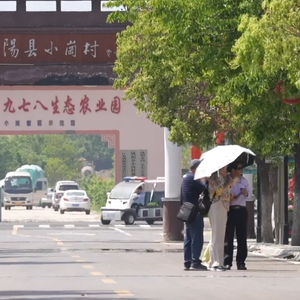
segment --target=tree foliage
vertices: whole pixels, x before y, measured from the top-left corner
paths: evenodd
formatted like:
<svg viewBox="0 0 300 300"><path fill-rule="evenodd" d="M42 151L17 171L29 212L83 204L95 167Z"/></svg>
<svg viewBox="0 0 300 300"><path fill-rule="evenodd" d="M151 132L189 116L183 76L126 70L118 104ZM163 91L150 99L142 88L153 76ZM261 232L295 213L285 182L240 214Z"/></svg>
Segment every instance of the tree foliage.
<svg viewBox="0 0 300 300"><path fill-rule="evenodd" d="M252 82L257 83L256 88L262 94L267 94L269 109L267 112L265 104L261 105L262 101L259 101L259 110L266 111L265 117L260 119L259 123L266 124L262 127L265 132L263 142L262 148L268 153L272 150L279 155L283 153L294 153L296 164L296 172L299 172L299 153L300 112L299 105L287 105L282 102L289 103L293 100L300 98L300 77L298 56L300 48L300 9L298 1L289 0L285 1L273 0L264 2L264 15L260 18L247 15L243 15L239 29L243 34L234 47L235 58L233 62L233 67L242 68L244 77L250 87L252 95L254 90ZM296 186L292 243L294 245L300 245L300 178L296 176ZM254 130L251 126L251 133L254 137L253 141L257 142L259 138L259 130ZM280 91L276 98L274 90L278 92L278 86Z"/></svg>
<svg viewBox="0 0 300 300"><path fill-rule="evenodd" d="M105 206L107 197L107 192L110 192L113 188L115 184L114 180L112 179L98 178L100 177L91 176L91 177L84 179L82 183L82 188L86 190L88 195L91 197L92 206L94 210L100 210L101 207Z"/></svg>
<svg viewBox="0 0 300 300"><path fill-rule="evenodd" d="M135 103L139 110L145 112L152 121L171 130L171 139L180 144L190 142L196 145L210 145L214 139L213 132L222 127L224 122L221 117L222 110L217 106L211 106L210 101L216 94L218 87L226 82L228 77L232 76L236 71L229 68L229 62L233 57L231 49L240 34L237 29L240 15L246 11L256 11L260 9L256 1L219 1L215 0L191 1L174 0L148 1L112 1L112 6L123 5L128 8L128 12L116 12L109 16L109 21L131 22L127 29L119 34L117 42L118 46L117 59L115 70L118 76L114 86L118 88L126 88L126 99L135 99Z"/></svg>
<svg viewBox="0 0 300 300"><path fill-rule="evenodd" d="M80 135L76 136L64 135L30 135L26 136L2 136L0 139L0 160L1 164L0 179L4 178L7 172L15 170L22 165L29 164L33 164L38 165L44 169L50 185L54 185L56 181L65 179L74 180L78 180L81 176L80 171L83 166L83 161L92 164L94 160L101 158L104 159L113 159L113 149L109 149L106 143L103 143L100 136L96 136Z"/></svg>
<svg viewBox="0 0 300 300"><path fill-rule="evenodd" d="M300 119L298 106L285 105L284 99L299 97L299 38L300 30L298 1L292 0L285 1L275 0L258 1L208 0L197 1L169 0L117 0L111 2L111 6L125 5L127 12L114 12L109 17L109 21L130 22L126 30L118 35L118 49L115 70L119 76L114 85L118 88L126 88L126 99L133 99L138 109L145 112L152 121L171 130L171 139L180 144L191 143L202 147L209 146L213 141L215 131L227 129L227 136L232 143L238 143L253 149L260 157L263 170L272 170L266 164L266 158L293 153L295 148L299 143ZM295 234L300 235L300 225ZM283 83L278 93L279 82ZM300 203L297 216L300 216ZM272 240L271 234L266 240ZM271 199L265 195L265 200ZM270 200L266 207L272 204Z"/></svg>

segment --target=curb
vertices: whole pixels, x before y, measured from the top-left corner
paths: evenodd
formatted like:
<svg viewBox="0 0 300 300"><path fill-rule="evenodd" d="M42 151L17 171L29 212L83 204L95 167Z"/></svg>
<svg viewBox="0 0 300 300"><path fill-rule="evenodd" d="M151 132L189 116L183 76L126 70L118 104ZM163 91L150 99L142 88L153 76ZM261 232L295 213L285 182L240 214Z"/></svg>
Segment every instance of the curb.
<svg viewBox="0 0 300 300"><path fill-rule="evenodd" d="M286 259L296 261L300 261L300 247L298 246L281 245L267 244L253 244L248 246L248 251L251 252L256 253L260 253L270 257Z"/></svg>

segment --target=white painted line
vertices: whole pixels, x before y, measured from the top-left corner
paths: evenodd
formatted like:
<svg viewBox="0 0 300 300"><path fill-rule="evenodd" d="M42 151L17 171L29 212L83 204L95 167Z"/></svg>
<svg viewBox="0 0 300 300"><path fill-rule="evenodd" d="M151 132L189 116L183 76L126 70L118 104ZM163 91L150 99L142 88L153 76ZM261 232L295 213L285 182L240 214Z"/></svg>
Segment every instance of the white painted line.
<svg viewBox="0 0 300 300"><path fill-rule="evenodd" d="M63 226L66 228L74 228L76 226L71 224L67 224Z"/></svg>
<svg viewBox="0 0 300 300"><path fill-rule="evenodd" d="M14 225L13 228L24 228L24 225Z"/></svg>
<svg viewBox="0 0 300 300"><path fill-rule="evenodd" d="M124 234L128 236L130 236L132 235L128 233L123 231L124 230L122 230L118 228L113 227L109 227L109 229L112 229L119 232Z"/></svg>
<svg viewBox="0 0 300 300"><path fill-rule="evenodd" d="M126 225L124 224L117 224L113 226L117 227L126 227Z"/></svg>
<svg viewBox="0 0 300 300"><path fill-rule="evenodd" d="M149 225L138 225L142 228L151 228L151 226Z"/></svg>
<svg viewBox="0 0 300 300"><path fill-rule="evenodd" d="M40 228L50 228L50 225L39 225Z"/></svg>
<svg viewBox="0 0 300 300"><path fill-rule="evenodd" d="M89 224L89 227L93 227L91 228L96 227L100 227L100 225L98 224Z"/></svg>

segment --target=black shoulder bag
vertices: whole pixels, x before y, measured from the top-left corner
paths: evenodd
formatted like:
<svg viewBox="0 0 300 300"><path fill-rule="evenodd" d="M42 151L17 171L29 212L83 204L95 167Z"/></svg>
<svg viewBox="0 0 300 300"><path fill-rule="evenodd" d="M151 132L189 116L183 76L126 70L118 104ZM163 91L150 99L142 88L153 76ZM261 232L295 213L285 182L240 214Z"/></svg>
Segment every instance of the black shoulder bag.
<svg viewBox="0 0 300 300"><path fill-rule="evenodd" d="M198 207L193 204L189 202L183 202L182 193L182 186L181 188L181 193L180 198L181 206L179 211L177 215L177 217L180 221L190 224L188 223L192 223L195 219L196 216L198 212Z"/></svg>

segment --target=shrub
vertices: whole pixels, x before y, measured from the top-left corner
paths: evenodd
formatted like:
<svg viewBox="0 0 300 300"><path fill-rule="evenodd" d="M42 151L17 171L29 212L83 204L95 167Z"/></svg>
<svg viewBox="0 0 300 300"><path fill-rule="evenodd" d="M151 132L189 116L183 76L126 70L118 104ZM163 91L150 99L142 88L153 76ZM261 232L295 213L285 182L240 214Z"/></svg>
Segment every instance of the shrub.
<svg viewBox="0 0 300 300"><path fill-rule="evenodd" d="M92 203L92 209L97 211L101 211L100 210L101 207L105 206L107 197L106 193L111 191L112 189L115 185L115 181L112 179L103 178L94 176L90 176L90 177L84 179L81 184L82 188L86 191L90 198Z"/></svg>

